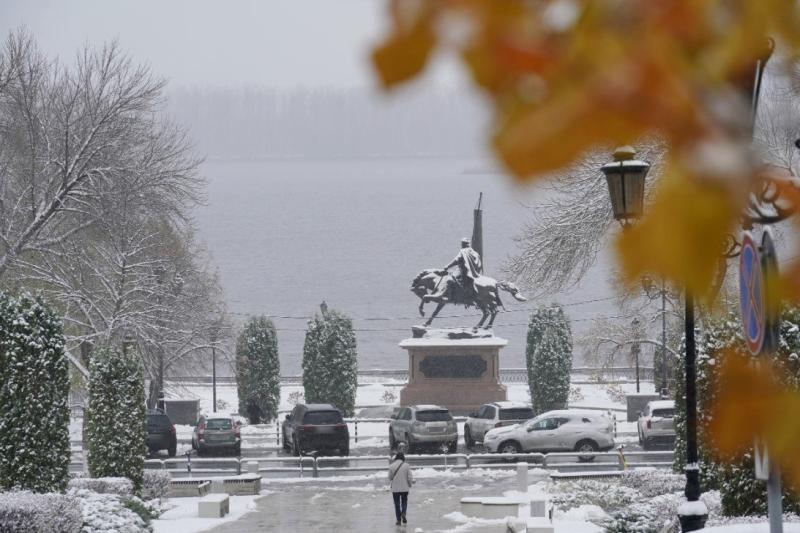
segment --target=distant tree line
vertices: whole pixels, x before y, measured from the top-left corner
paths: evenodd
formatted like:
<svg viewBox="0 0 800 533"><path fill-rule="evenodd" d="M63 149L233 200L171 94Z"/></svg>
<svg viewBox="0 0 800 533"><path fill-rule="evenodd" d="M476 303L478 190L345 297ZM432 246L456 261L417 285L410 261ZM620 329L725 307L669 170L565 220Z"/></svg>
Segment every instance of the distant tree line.
<svg viewBox="0 0 800 533"><path fill-rule="evenodd" d="M350 157L473 156L480 151L479 137L485 121L480 108L458 90L432 90L404 94L396 98L388 98L368 89L331 89L321 90L297 89L290 91L261 88L223 88L215 89L191 87L171 91L168 104L169 112L175 119L191 128L199 149L212 157L247 158L270 157Z"/></svg>
<svg viewBox="0 0 800 533"><path fill-rule="evenodd" d="M44 56L30 36L22 29L11 34L0 50L0 285L16 293L21 288L40 291L63 318L67 349L82 356L87 367L95 346L133 342L150 382L150 404L154 404L164 375L177 368L198 363L211 345L222 341L224 309L220 286L203 250L196 242L190 215L203 196L204 184L197 174L199 162L184 131L162 116L164 82L144 67L134 65L113 43L100 48L83 47L70 67Z"/></svg>

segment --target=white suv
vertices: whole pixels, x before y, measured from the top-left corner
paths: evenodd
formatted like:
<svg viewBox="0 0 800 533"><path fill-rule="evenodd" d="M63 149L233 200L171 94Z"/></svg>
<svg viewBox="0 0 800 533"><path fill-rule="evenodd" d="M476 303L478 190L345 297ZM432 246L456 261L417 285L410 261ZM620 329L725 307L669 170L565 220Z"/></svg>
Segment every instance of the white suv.
<svg viewBox="0 0 800 533"><path fill-rule="evenodd" d="M639 441L645 451L651 448L653 444L658 443L673 445L676 437L673 421L674 420L675 404L674 400L649 401L643 412L641 412L637 422Z"/></svg>
<svg viewBox="0 0 800 533"><path fill-rule="evenodd" d="M412 453L422 446L447 446L449 453L455 453L457 449L458 434L456 424L448 410L444 407L433 405L415 405L407 407L403 407L396 415L392 415L389 431L390 448L395 449L398 443L403 442L407 447L408 452Z"/></svg>
<svg viewBox="0 0 800 533"><path fill-rule="evenodd" d="M567 410L557 410L544 413L533 419L517 425L493 429L487 432L484 438L484 445L491 453L508 453L565 451L592 452L609 450L614 447L613 432L613 419L609 413L601 411Z"/></svg>
<svg viewBox="0 0 800 533"><path fill-rule="evenodd" d="M470 414L465 423L464 430L464 441L468 449L473 448L476 442L483 442L485 433L494 428L518 424L534 417L534 412L530 405L517 402L502 401L482 405L477 412Z"/></svg>

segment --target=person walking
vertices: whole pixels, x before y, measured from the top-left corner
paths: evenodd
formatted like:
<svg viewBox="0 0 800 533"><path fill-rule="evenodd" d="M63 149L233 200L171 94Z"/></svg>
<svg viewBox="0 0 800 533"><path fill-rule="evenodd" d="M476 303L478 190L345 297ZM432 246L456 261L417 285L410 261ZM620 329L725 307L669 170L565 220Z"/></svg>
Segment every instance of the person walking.
<svg viewBox="0 0 800 533"><path fill-rule="evenodd" d="M398 452L395 456L393 462L389 465L388 477L393 498L396 518L396 526L407 523L406 515L408 500L408 494L413 482L412 472L410 467L405 461L405 457L402 452Z"/></svg>

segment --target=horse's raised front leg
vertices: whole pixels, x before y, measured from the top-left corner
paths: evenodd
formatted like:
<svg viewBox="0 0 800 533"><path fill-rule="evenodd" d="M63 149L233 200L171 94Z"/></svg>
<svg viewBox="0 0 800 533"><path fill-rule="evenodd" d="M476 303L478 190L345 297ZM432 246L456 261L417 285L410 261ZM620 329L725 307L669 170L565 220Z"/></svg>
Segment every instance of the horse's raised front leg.
<svg viewBox="0 0 800 533"><path fill-rule="evenodd" d="M425 303L424 298L423 300L421 297L420 302L418 309L420 314L420 316L424 317L425 315L423 307Z"/></svg>
<svg viewBox="0 0 800 533"><path fill-rule="evenodd" d="M424 324L426 327L431 325L431 324L433 320L438 314L443 307L444 307L445 303L444 301L440 301L428 320Z"/></svg>

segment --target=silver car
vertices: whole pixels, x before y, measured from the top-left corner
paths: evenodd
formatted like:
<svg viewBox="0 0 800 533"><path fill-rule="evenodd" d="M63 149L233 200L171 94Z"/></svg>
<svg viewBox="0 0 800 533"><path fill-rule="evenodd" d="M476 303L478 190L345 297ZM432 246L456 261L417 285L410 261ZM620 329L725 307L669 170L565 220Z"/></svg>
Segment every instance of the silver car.
<svg viewBox="0 0 800 533"><path fill-rule="evenodd" d="M649 450L654 444L659 444L674 445L676 436L673 423L674 419L675 405L674 400L649 401L643 412L641 412L637 422L639 441L645 451Z"/></svg>
<svg viewBox="0 0 800 533"><path fill-rule="evenodd" d="M397 414L392 416L389 431L390 448L396 449L399 443L404 443L409 453L413 453L424 446L441 448L446 445L449 453L455 453L457 449L458 433L456 424L447 408L435 405L414 405L401 408Z"/></svg>
<svg viewBox="0 0 800 533"><path fill-rule="evenodd" d="M464 440L467 448L472 449L476 442L483 442L485 433L494 428L518 424L534 417L534 412L530 405L518 402L501 401L482 405L477 412L470 414L465 423L464 430Z"/></svg>
<svg viewBox="0 0 800 533"><path fill-rule="evenodd" d="M610 413L599 411L567 410L556 410L547 412L518 425L493 429L487 432L484 438L484 445L491 453L504 453L568 451L588 452L604 451L613 448L613 419Z"/></svg>

